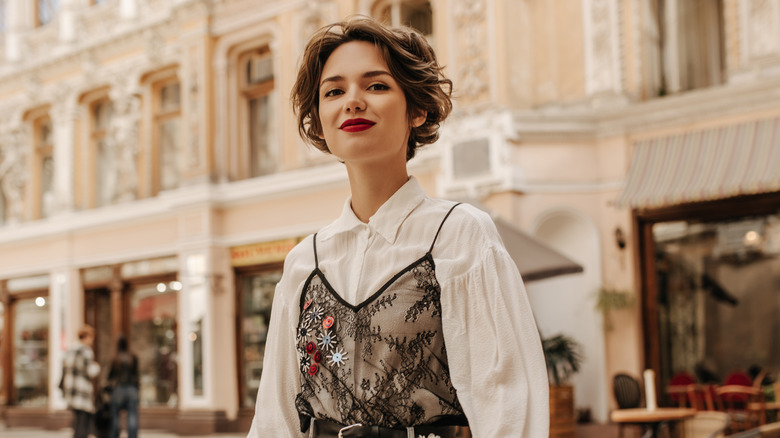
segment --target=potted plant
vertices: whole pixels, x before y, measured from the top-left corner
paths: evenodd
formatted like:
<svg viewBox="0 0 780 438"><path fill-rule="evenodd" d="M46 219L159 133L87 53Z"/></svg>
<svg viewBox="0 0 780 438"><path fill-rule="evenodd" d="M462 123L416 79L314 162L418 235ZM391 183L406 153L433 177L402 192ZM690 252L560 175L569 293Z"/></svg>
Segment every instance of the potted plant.
<svg viewBox="0 0 780 438"><path fill-rule="evenodd" d="M611 289L602 287L597 291L597 298L596 309L600 311L603 315L604 327L606 331L612 330L613 326L611 315L612 311L630 308L634 306L635 299L632 293L626 290Z"/></svg>
<svg viewBox="0 0 780 438"><path fill-rule="evenodd" d="M567 336L561 334L548 338L543 338L542 342L550 385L550 438L574 438L576 434L575 426L576 420L573 393L573 386L569 384L569 378L579 371L582 361L582 356L579 343Z"/></svg>

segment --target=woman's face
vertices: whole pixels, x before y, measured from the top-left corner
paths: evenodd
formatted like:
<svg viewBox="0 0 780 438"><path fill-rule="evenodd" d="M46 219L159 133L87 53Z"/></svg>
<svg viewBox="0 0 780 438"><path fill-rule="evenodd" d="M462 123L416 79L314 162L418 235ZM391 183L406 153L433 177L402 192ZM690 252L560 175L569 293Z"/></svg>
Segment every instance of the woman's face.
<svg viewBox="0 0 780 438"><path fill-rule="evenodd" d="M406 162L407 141L410 129L404 92L391 75L379 49L371 43L362 41L353 41L342 44L334 50L324 65L320 81L318 110L322 129L322 135L332 153L348 164L366 164L389 163L398 160L402 163ZM426 120L424 115L413 120L414 126L418 126Z"/></svg>

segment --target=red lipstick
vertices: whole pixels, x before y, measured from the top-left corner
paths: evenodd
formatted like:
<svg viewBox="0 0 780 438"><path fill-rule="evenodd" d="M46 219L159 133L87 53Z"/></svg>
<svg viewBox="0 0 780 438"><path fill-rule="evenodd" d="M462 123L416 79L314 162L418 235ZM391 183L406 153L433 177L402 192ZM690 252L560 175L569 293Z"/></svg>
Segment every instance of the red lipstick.
<svg viewBox="0 0 780 438"><path fill-rule="evenodd" d="M372 127L376 123L367 119L357 118L354 119L349 119L345 121L341 124L340 129L347 132L357 132L366 130Z"/></svg>

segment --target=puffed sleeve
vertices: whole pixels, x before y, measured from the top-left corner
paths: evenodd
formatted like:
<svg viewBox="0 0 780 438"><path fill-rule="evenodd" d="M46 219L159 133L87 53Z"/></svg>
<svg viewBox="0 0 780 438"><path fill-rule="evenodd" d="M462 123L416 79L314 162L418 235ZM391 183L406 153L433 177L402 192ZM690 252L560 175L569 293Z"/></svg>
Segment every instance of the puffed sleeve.
<svg viewBox="0 0 780 438"><path fill-rule="evenodd" d="M300 431L300 423L294 401L299 388L298 361L295 349L295 329L297 314L294 304L297 293L297 282L292 279L295 275L288 268L289 263L285 263L285 274L276 286L263 362L263 369L257 399L254 418L247 438L265 438L269 437L292 438L305 437Z"/></svg>
<svg viewBox="0 0 780 438"><path fill-rule="evenodd" d="M535 438L548 436L549 422L548 380L539 334L524 286L516 266L504 248L491 221L485 245L471 245L472 263L468 270L451 278L440 279L442 290L443 327L452 381L475 438L495 438L516 437Z"/></svg>

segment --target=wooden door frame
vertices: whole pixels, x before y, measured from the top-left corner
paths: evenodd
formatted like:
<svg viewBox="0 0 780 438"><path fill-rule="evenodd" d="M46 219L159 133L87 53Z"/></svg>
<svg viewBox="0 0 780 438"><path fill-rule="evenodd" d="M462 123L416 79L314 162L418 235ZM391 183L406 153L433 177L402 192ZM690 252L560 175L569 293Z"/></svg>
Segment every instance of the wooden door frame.
<svg viewBox="0 0 780 438"><path fill-rule="evenodd" d="M705 222L719 221L757 215L780 214L780 191L767 194L742 196L724 199L644 210L634 210L633 215L635 234L641 289L644 364L644 369L651 368L660 378L661 360L658 307L657 303L659 294L656 274L655 247L652 232L653 225L660 222L687 220L697 220Z"/></svg>

